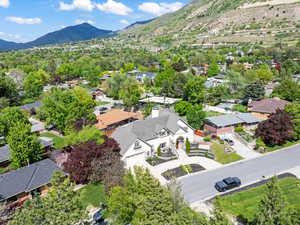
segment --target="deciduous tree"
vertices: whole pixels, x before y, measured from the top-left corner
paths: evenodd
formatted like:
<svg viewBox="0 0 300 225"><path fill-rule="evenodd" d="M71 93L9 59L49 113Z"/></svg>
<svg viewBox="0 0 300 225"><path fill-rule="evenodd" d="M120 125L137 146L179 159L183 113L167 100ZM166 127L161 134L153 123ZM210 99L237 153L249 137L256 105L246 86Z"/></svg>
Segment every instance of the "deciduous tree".
<svg viewBox="0 0 300 225"><path fill-rule="evenodd" d="M279 109L276 113L271 116L268 120L261 122L256 130L256 136L261 137L265 144L269 146L281 145L294 138L295 134L292 122L291 123L292 118L291 117L287 112L280 110Z"/></svg>
<svg viewBox="0 0 300 225"><path fill-rule="evenodd" d="M202 105L193 105L190 110L186 113L187 120L190 126L191 126L195 129L201 130L200 129L202 128L206 114L203 110Z"/></svg>
<svg viewBox="0 0 300 225"><path fill-rule="evenodd" d="M18 209L11 220L9 221L8 225L49 225L47 224L56 225L61 225L80 224L87 218L87 214L86 210L82 206L78 193L73 190L74 186L69 179L64 177L62 173L57 172L53 177L50 189L47 195L43 197L38 197L32 200L27 200L22 208Z"/></svg>

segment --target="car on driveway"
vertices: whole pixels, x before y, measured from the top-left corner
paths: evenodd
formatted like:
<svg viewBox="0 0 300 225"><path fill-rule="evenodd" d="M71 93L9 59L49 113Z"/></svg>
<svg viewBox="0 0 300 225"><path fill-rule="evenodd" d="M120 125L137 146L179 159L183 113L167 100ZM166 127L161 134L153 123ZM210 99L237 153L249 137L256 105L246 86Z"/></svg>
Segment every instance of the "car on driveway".
<svg viewBox="0 0 300 225"><path fill-rule="evenodd" d="M228 138L224 138L223 141L227 142L230 146L233 146L234 145L234 141Z"/></svg>
<svg viewBox="0 0 300 225"><path fill-rule="evenodd" d="M215 187L219 192L224 192L231 189L238 187L241 185L241 180L237 177L229 177L222 180L223 181L216 182Z"/></svg>

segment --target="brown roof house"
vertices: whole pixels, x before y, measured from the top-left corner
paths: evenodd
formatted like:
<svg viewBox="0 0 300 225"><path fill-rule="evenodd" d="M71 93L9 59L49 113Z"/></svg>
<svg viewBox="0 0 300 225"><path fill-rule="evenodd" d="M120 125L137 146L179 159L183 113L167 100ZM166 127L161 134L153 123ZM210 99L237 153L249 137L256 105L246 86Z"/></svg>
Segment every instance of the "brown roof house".
<svg viewBox="0 0 300 225"><path fill-rule="evenodd" d="M248 111L250 112L259 118L264 119L264 120L269 118L268 117L272 114L277 112L275 111L279 109L283 110L285 106L291 102L277 98L266 98L268 99L264 99L257 101L253 101L248 104Z"/></svg>
<svg viewBox="0 0 300 225"><path fill-rule="evenodd" d="M118 109L112 109L106 113L102 114L97 116L98 123L95 126L99 129L105 131L105 132L107 135L111 135L115 130L116 128L137 120L138 120L138 114L136 113L128 112Z"/></svg>

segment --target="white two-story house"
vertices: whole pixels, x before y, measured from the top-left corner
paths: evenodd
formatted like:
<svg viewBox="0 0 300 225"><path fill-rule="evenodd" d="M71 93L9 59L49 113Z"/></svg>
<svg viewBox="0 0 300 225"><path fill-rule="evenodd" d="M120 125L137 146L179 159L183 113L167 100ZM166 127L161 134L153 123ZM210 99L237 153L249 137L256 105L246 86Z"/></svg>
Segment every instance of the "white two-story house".
<svg viewBox="0 0 300 225"><path fill-rule="evenodd" d="M162 149L172 147L170 148L175 148L177 142L184 142L188 138L190 142L194 142L194 129L188 125L186 121L185 121L176 114L166 109L162 110L155 108L152 111L152 115L144 120L135 121L117 129L112 136L120 145L122 158L128 167L142 164L149 157L154 156L157 152L158 146Z"/></svg>

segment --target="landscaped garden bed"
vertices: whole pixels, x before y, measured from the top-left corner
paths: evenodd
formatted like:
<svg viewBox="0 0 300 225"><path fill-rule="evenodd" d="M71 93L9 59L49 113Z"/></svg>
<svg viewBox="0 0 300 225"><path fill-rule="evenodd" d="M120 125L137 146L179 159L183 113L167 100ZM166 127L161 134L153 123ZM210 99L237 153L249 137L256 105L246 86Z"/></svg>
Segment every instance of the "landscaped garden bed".
<svg viewBox="0 0 300 225"><path fill-rule="evenodd" d="M146 161L152 166L156 166L163 163L170 161L178 159L177 158L177 156L172 157L167 159L163 159L156 156L152 157L149 157Z"/></svg>
<svg viewBox="0 0 300 225"><path fill-rule="evenodd" d="M192 164L188 165L183 165L179 167L172 169L165 171L167 172L162 173L162 175L165 179L170 180L173 178L176 178L184 176L190 173L200 172L206 169L200 165L196 164Z"/></svg>

